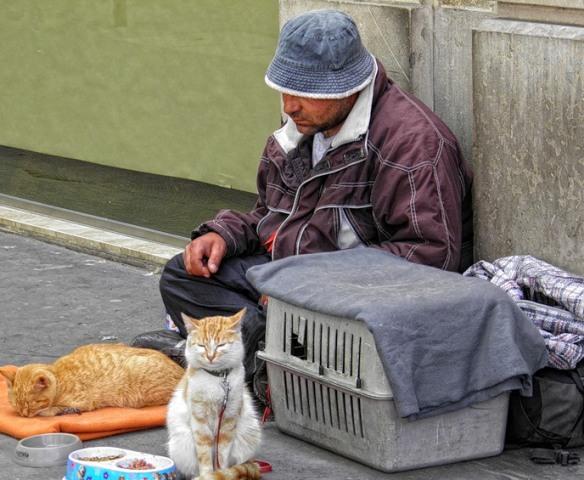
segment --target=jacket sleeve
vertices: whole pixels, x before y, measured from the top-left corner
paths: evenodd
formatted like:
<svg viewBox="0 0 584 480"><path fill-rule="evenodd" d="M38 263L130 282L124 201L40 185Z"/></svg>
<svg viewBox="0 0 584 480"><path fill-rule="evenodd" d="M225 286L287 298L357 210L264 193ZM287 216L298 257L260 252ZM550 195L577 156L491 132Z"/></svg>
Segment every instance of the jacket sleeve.
<svg viewBox="0 0 584 480"><path fill-rule="evenodd" d="M404 166L394 155L389 159L381 160L381 164L372 192L373 214L379 236L379 243L371 246L380 248L413 262L428 265L447 270L458 271L460 263L462 236L462 199L470 185L470 179L462 167L457 146L440 139L440 144L434 156L425 156L414 148L407 151L406 155L417 155L421 157L412 161L411 156Z"/></svg>
<svg viewBox="0 0 584 480"><path fill-rule="evenodd" d="M258 237L256 228L260 219L264 217L267 213L265 198L266 186L266 179L269 162L263 154L258 171L257 180L258 196L255 204L252 210L248 213L244 213L232 210L222 210L211 220L202 224L192 231L190 239L194 239L209 232L214 232L218 234L226 241L227 247L226 257L250 254L259 253L265 250Z"/></svg>

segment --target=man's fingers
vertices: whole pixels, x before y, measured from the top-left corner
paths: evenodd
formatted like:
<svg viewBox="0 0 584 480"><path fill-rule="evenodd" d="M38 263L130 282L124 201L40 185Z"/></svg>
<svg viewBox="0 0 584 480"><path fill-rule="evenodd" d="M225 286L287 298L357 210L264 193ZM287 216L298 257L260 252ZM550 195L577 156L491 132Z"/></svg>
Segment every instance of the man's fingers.
<svg viewBox="0 0 584 480"><path fill-rule="evenodd" d="M213 274L217 272L227 249L225 241L216 233L210 232L192 241L185 249L183 256L186 271L191 275L196 276L202 276L208 278Z"/></svg>
<svg viewBox="0 0 584 480"><path fill-rule="evenodd" d="M194 276L202 276L209 277L210 275L209 271L204 262L204 253L199 242L191 242L186 248L183 257L187 273Z"/></svg>
<svg viewBox="0 0 584 480"><path fill-rule="evenodd" d="M225 249L223 244L218 242L214 242L212 246L211 252L207 264L208 269L212 273L216 273L218 270L225 253Z"/></svg>

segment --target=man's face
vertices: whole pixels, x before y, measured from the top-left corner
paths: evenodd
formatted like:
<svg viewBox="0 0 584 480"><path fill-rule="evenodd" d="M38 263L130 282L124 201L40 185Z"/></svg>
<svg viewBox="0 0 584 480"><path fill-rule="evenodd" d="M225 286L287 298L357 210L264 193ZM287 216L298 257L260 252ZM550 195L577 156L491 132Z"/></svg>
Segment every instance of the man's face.
<svg viewBox="0 0 584 480"><path fill-rule="evenodd" d="M344 121L350 112L358 96L358 92L346 98L340 99L315 99L290 95L286 94L282 94L284 112L294 121L299 132L305 135L313 135L319 132L323 132L326 137L336 134L340 129Z"/></svg>

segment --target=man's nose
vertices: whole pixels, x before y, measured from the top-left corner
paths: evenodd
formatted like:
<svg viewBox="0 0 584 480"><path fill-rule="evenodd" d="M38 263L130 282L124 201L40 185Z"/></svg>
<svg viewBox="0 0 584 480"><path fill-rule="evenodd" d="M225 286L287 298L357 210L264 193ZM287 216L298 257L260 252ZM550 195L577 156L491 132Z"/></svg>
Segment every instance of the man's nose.
<svg viewBox="0 0 584 480"><path fill-rule="evenodd" d="M282 94L283 104L283 109L286 114L292 116L300 111L300 103L298 102L298 98L292 95L286 94Z"/></svg>

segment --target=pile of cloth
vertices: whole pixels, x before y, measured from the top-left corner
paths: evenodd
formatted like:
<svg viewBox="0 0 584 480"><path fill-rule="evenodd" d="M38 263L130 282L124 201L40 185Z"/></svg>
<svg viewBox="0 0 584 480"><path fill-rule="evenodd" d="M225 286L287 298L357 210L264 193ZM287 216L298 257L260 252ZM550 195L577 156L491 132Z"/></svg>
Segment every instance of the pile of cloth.
<svg viewBox="0 0 584 480"><path fill-rule="evenodd" d="M531 375L546 365L548 357L545 343L537 328L503 290L484 280L415 264L375 248L364 248L290 257L251 268L246 277L260 292L298 307L365 323L372 334L393 393L396 410L400 416L415 419L456 410L512 390L519 390L526 395L531 395Z"/></svg>
<svg viewBox="0 0 584 480"><path fill-rule="evenodd" d="M548 366L560 369L573 369L584 357L584 277L572 274L532 256L509 256L498 259L491 263L484 261L477 262L463 273L468 277L475 277L486 280L505 291L537 328L545 341L549 353Z"/></svg>

